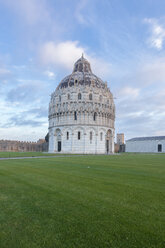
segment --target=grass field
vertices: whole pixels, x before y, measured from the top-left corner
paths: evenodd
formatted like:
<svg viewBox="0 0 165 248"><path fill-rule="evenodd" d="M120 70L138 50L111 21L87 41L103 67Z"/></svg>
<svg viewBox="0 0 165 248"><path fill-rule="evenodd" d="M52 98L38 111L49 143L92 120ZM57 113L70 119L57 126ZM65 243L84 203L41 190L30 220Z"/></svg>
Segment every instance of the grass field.
<svg viewBox="0 0 165 248"><path fill-rule="evenodd" d="M66 157L17 160L10 160L0 161L0 248L165 248L165 154L151 155L136 155L126 154L117 156L100 156Z"/></svg>
<svg viewBox="0 0 165 248"><path fill-rule="evenodd" d="M52 153L54 154L49 153L37 152L0 152L0 158L4 158L17 157L30 157L45 156L54 156L59 155L61 154L56 154Z"/></svg>

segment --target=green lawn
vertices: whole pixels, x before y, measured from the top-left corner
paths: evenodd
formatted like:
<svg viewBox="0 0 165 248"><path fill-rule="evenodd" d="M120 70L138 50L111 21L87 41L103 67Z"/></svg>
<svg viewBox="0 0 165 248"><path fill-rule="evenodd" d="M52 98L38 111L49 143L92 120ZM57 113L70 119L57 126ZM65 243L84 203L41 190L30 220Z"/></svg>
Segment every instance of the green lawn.
<svg viewBox="0 0 165 248"><path fill-rule="evenodd" d="M52 156L61 155L60 153L58 154L51 153L37 152L0 152L0 158L4 158L17 157L30 157L45 156Z"/></svg>
<svg viewBox="0 0 165 248"><path fill-rule="evenodd" d="M126 154L117 156L95 156L44 158L39 159L9 160L0 161L0 248L92 248L165 248L165 154L155 155Z"/></svg>

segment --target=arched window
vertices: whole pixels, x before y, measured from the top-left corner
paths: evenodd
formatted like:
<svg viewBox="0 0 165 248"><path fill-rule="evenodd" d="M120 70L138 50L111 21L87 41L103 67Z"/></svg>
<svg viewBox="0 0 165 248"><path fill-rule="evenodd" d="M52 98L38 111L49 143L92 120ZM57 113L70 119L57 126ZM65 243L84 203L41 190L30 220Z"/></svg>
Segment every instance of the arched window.
<svg viewBox="0 0 165 248"><path fill-rule="evenodd" d="M66 137L68 141L69 139L69 132L67 132L67 137Z"/></svg>
<svg viewBox="0 0 165 248"><path fill-rule="evenodd" d="M75 84L79 83L78 82L77 78L75 81Z"/></svg>
<svg viewBox="0 0 165 248"><path fill-rule="evenodd" d="M89 94L89 100L92 100L92 94Z"/></svg>
<svg viewBox="0 0 165 248"><path fill-rule="evenodd" d="M90 143L92 143L92 130L90 133Z"/></svg>
<svg viewBox="0 0 165 248"><path fill-rule="evenodd" d="M69 93L67 98L68 98L69 101L70 99L70 95Z"/></svg>
<svg viewBox="0 0 165 248"><path fill-rule="evenodd" d="M99 98L100 102L102 102L102 96L101 94Z"/></svg>
<svg viewBox="0 0 165 248"><path fill-rule="evenodd" d="M59 96L59 102L61 102L61 96Z"/></svg>
<svg viewBox="0 0 165 248"><path fill-rule="evenodd" d="M100 136L100 141L104 140L103 139L103 133L101 131Z"/></svg>
<svg viewBox="0 0 165 248"><path fill-rule="evenodd" d="M77 120L77 112L75 110L74 115L74 120Z"/></svg>
<svg viewBox="0 0 165 248"><path fill-rule="evenodd" d="M78 140L80 140L81 136L80 130L78 133Z"/></svg>
<svg viewBox="0 0 165 248"><path fill-rule="evenodd" d="M97 113L95 111L94 115L93 120L96 121Z"/></svg>
<svg viewBox="0 0 165 248"><path fill-rule="evenodd" d="M79 93L78 96L78 100L81 100L81 93Z"/></svg>

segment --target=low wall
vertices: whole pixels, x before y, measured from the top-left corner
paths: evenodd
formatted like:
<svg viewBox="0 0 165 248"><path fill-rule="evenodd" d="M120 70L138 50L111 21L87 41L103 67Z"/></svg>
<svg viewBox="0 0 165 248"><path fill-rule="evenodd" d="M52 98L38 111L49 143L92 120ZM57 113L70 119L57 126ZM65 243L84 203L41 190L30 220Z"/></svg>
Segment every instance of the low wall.
<svg viewBox="0 0 165 248"><path fill-rule="evenodd" d="M44 141L42 143L41 141L37 142L26 142L20 141L4 140L0 140L0 151L5 151L22 152L28 152L32 151L37 152L47 152L48 150L48 143Z"/></svg>

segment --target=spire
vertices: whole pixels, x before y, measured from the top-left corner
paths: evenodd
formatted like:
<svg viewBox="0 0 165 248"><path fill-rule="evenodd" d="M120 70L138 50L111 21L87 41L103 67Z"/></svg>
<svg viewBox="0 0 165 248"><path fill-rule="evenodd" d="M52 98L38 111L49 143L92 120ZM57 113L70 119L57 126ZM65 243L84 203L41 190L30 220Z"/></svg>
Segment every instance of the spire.
<svg viewBox="0 0 165 248"><path fill-rule="evenodd" d="M84 57L84 54L82 52L82 56L81 59L85 58Z"/></svg>

